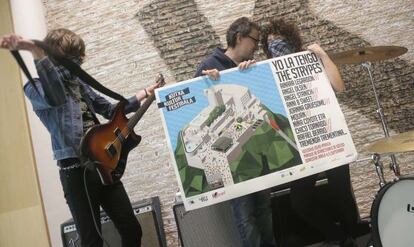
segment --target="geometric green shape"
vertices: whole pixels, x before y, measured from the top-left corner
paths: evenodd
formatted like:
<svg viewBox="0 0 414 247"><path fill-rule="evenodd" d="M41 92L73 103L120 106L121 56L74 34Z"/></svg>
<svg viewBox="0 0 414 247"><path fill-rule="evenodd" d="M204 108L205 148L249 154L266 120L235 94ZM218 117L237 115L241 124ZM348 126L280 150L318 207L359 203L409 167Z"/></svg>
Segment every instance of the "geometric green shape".
<svg viewBox="0 0 414 247"><path fill-rule="evenodd" d="M203 180L203 176L199 175L195 175L197 176L194 176L191 183L191 187L201 192L203 189L202 190Z"/></svg>
<svg viewBox="0 0 414 247"><path fill-rule="evenodd" d="M293 130L292 132L291 128L289 128L283 132L293 141L294 143L295 141L293 133Z"/></svg>
<svg viewBox="0 0 414 247"><path fill-rule="evenodd" d="M287 143L289 142L283 141L272 142L272 146L274 146L277 151L277 162L283 165L290 161L294 156L290 148L290 144Z"/></svg>
<svg viewBox="0 0 414 247"><path fill-rule="evenodd" d="M180 177L182 181L185 181L186 176L187 172L187 170L188 169L184 168L180 170L179 171Z"/></svg>
<svg viewBox="0 0 414 247"><path fill-rule="evenodd" d="M240 163L240 158L243 157L246 152L247 151L243 151L239 156L237 160L234 160L229 163L229 166L232 173L236 172Z"/></svg>
<svg viewBox="0 0 414 247"><path fill-rule="evenodd" d="M237 183L268 174L270 172L298 165L302 163L299 153L292 147L266 122L262 122L261 125L257 125L250 139L241 147L240 154L232 159L229 164L234 183ZM187 197L210 191L212 188L208 185L204 170L193 167L190 167L185 156L184 149L180 136L180 132L177 139L177 147L174 153L183 188ZM282 131L294 142L293 132L287 118L282 115L272 113L267 107L263 106L263 109L267 111L268 116L276 121ZM213 144L214 148L224 151L230 148L232 145L229 138L220 138ZM224 112L225 107L221 106L213 110L209 117L209 122L213 121ZM262 161L267 160L267 165Z"/></svg>
<svg viewBox="0 0 414 247"><path fill-rule="evenodd" d="M253 154L249 152L245 152L242 157L240 161L235 161L231 163L231 167L233 178L234 179L236 183L257 177L261 175L262 173L263 168L261 162L261 156L259 155Z"/></svg>
<svg viewBox="0 0 414 247"><path fill-rule="evenodd" d="M285 141L275 141L271 143L267 152L267 156L270 170L278 169L278 168L283 166L295 157L291 150L288 143Z"/></svg>
<svg viewBox="0 0 414 247"><path fill-rule="evenodd" d="M262 169L261 156L255 153L254 153L247 151L244 156L240 159L240 163L238 167L238 170L260 169Z"/></svg>

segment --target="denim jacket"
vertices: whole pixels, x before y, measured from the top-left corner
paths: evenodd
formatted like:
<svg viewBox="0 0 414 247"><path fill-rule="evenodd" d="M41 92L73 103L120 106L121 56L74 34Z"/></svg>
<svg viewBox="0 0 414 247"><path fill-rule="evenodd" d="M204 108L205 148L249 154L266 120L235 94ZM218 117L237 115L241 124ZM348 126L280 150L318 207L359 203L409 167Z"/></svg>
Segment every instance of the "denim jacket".
<svg viewBox="0 0 414 247"><path fill-rule="evenodd" d="M64 86L54 65L49 58L46 57L40 60L34 60L39 77L34 80L39 93L37 93L31 83L26 83L24 87L25 94L31 102L34 111L45 126L50 134L54 156L54 159L59 160L67 158L77 157L81 139L84 135L83 131L82 114L78 100L73 98ZM115 108L116 104L112 104L107 100L95 92L87 85L79 80L81 88L82 95L87 105L94 115L97 113L108 119L110 119ZM140 107L140 102L134 96L128 99L128 103L125 108L125 113L135 111Z"/></svg>

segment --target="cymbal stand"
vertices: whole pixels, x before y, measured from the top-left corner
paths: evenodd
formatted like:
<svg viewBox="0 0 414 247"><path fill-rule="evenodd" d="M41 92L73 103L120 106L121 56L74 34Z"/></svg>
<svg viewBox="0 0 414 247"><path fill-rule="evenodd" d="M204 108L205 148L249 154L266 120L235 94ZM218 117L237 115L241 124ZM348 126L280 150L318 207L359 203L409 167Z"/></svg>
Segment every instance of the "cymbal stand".
<svg viewBox="0 0 414 247"><path fill-rule="evenodd" d="M363 64L362 62L362 67L366 68L369 74L370 80L373 90L375 98L377 110L376 111L380 118L383 130L386 137L387 137L391 136L389 134L388 127L379 98L376 89L373 79L371 71L371 63L369 62L364 62ZM391 160L390 167L393 171L395 175L399 177L400 175L400 171L399 166L396 160L395 154L391 154L390 156Z"/></svg>
<svg viewBox="0 0 414 247"><path fill-rule="evenodd" d="M376 171L380 181L379 185L381 186L379 187L383 187L386 183L384 176L383 169L383 164L381 160L380 162L380 155L376 154L373 154L372 157L372 159L376 168Z"/></svg>

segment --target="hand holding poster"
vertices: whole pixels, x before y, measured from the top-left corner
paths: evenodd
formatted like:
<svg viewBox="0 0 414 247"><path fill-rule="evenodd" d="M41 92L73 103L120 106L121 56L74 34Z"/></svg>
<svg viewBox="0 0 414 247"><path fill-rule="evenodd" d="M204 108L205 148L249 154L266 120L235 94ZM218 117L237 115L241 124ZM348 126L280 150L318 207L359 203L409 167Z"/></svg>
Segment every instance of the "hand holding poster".
<svg viewBox="0 0 414 247"><path fill-rule="evenodd" d="M206 77L200 77L157 90L156 94L171 155L186 209L191 210L241 196L281 184L333 168L355 160L357 155L343 115L321 63L314 53L302 52L261 62L245 71L234 69L223 71L218 81L213 81Z"/></svg>

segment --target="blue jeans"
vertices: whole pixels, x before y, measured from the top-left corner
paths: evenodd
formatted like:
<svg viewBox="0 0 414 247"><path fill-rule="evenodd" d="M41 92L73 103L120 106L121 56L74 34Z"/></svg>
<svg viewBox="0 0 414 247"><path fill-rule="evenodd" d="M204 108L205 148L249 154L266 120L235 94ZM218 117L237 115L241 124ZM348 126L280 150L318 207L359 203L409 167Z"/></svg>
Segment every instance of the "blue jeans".
<svg viewBox="0 0 414 247"><path fill-rule="evenodd" d="M230 201L238 230L244 247L265 247L276 246L274 237L270 197L270 193L268 190L264 190L238 198L234 199Z"/></svg>

